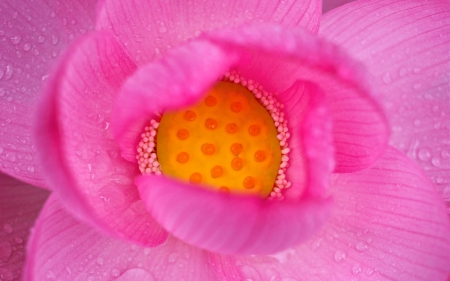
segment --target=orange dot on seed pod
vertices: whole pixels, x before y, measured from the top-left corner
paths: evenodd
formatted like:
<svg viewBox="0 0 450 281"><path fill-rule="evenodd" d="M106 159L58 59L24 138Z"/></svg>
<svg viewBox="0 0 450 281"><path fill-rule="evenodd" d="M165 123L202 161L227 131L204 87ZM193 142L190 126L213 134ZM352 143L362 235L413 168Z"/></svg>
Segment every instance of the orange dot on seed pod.
<svg viewBox="0 0 450 281"><path fill-rule="evenodd" d="M219 165L214 166L211 170L211 175L213 178L217 178L223 175L223 168Z"/></svg>
<svg viewBox="0 0 450 281"><path fill-rule="evenodd" d="M233 143L231 146L231 150L232 154L237 156L241 153L242 149L242 145L238 143Z"/></svg>
<svg viewBox="0 0 450 281"><path fill-rule="evenodd" d="M191 173L190 179L189 179L191 183L197 184L201 182L202 180L202 175L200 173L196 172L192 174Z"/></svg>
<svg viewBox="0 0 450 281"><path fill-rule="evenodd" d="M189 110L185 112L184 117L187 121L192 121L196 119L196 113L193 111Z"/></svg>
<svg viewBox="0 0 450 281"><path fill-rule="evenodd" d="M254 187L255 183L255 179L253 177L249 176L250 177L246 177L243 182L243 186L247 189L250 189Z"/></svg>
<svg viewBox="0 0 450 281"><path fill-rule="evenodd" d="M180 129L177 133L177 137L182 140L186 140L189 136L189 131L186 129Z"/></svg>
<svg viewBox="0 0 450 281"><path fill-rule="evenodd" d="M215 146L212 144L208 143L204 143L201 147L202 152L207 155L211 155L214 154L215 150Z"/></svg>
<svg viewBox="0 0 450 281"><path fill-rule="evenodd" d="M215 130L217 128L218 124L218 123L215 119L209 118L208 118L205 123L206 128L210 129L211 130Z"/></svg>
<svg viewBox="0 0 450 281"><path fill-rule="evenodd" d="M210 95L205 99L205 101L206 105L211 107L217 104L217 99L214 97Z"/></svg>
<svg viewBox="0 0 450 281"><path fill-rule="evenodd" d="M231 165L233 169L233 170L238 171L242 169L243 165L243 160L241 158L237 157L236 157L232 160Z"/></svg>
<svg viewBox="0 0 450 281"><path fill-rule="evenodd" d="M266 153L264 151L260 150L259 150L255 152L254 157L254 158L256 162L260 162L264 161L266 157Z"/></svg>
<svg viewBox="0 0 450 281"><path fill-rule="evenodd" d="M232 111L237 113L241 111L242 109L242 104L239 102L233 102L231 105L231 109Z"/></svg>
<svg viewBox="0 0 450 281"><path fill-rule="evenodd" d="M189 160L189 154L186 152L182 152L177 155L177 162L181 163L183 164L188 162Z"/></svg>
<svg viewBox="0 0 450 281"><path fill-rule="evenodd" d="M260 127L258 125L254 124L250 126L248 130L250 134L250 135L255 136L257 136L260 132Z"/></svg>
<svg viewBox="0 0 450 281"><path fill-rule="evenodd" d="M236 124L234 123L229 123L228 125L227 123L226 130L229 133L235 133L237 130L238 129Z"/></svg>

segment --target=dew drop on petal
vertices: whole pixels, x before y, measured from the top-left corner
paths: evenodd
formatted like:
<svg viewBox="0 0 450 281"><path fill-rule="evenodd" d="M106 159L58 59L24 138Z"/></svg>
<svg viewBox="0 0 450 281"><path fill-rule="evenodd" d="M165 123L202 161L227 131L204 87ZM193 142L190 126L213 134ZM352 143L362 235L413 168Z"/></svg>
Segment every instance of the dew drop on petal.
<svg viewBox="0 0 450 281"><path fill-rule="evenodd" d="M10 224L6 223L4 223L3 226L3 231L9 234L13 232L13 228Z"/></svg>
<svg viewBox="0 0 450 281"><path fill-rule="evenodd" d="M19 44L22 38L20 35L15 36L11 37L11 43L15 45Z"/></svg>
<svg viewBox="0 0 450 281"><path fill-rule="evenodd" d="M334 259L336 262L340 262L344 261L346 257L346 253L342 251L338 250L337 250L334 255Z"/></svg>
<svg viewBox="0 0 450 281"><path fill-rule="evenodd" d="M4 281L12 281L13 279L13 275L11 271L9 269L5 268L0 268L0 272L1 280Z"/></svg>
<svg viewBox="0 0 450 281"><path fill-rule="evenodd" d="M143 269L139 268L132 268L134 269L129 269L124 272L119 278L115 279L115 281L131 281L140 280L151 281L155 281L155 279L153 275L149 272Z"/></svg>
<svg viewBox="0 0 450 281"><path fill-rule="evenodd" d="M359 264L354 264L352 268L352 273L355 275L357 275L362 272L361 265Z"/></svg>
<svg viewBox="0 0 450 281"><path fill-rule="evenodd" d="M111 274L113 277L117 277L121 274L120 273L119 269L115 268L111 270Z"/></svg>
<svg viewBox="0 0 450 281"><path fill-rule="evenodd" d="M12 250L11 246L9 242L0 242L0 262L4 262L8 260L10 258L12 251Z"/></svg>

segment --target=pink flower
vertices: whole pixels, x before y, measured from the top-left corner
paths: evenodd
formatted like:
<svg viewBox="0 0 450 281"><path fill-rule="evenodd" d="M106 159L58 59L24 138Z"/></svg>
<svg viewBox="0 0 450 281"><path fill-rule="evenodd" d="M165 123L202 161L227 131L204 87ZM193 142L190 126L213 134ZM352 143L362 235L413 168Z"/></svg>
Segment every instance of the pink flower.
<svg viewBox="0 0 450 281"><path fill-rule="evenodd" d="M0 136L0 171L23 181L52 191L36 222L27 246L27 261L23 273L27 280L403 280L447 280L450 266L450 227L447 212L438 193L448 200L449 164L449 125L445 115L450 113L449 79L450 5L443 1L357 1L321 15L321 3L317 1L190 1L177 3L109 0L94 4L90 1L63 3L7 3L0 6L3 21L0 35L6 46L0 57L0 94L3 130ZM159 111L184 107L198 101L225 72L235 69L244 77L258 82L283 104L290 131L290 165L286 173L293 186L285 191L285 201L272 201L210 191L166 177L141 175L135 160L137 142L146 121ZM0 243L0 275L5 281L20 278L21 257L28 230L48 194L4 175L1 179L2 224L3 230ZM45 80L45 89L41 92L41 80Z"/></svg>

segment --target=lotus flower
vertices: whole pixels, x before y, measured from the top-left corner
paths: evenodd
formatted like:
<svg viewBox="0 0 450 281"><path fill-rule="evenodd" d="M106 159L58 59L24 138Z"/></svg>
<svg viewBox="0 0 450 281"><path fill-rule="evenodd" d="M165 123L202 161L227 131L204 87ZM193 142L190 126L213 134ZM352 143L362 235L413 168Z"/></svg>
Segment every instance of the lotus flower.
<svg viewBox="0 0 450 281"><path fill-rule="evenodd" d="M357 1L334 9L321 16L321 1L219 1L131 1L109 0L94 3L88 0L20 3L9 1L1 4L0 102L2 111L0 136L1 204L0 279L5 280L187 280L447 280L450 268L450 223L442 198L449 200L449 79L450 5L445 1ZM158 112L181 109L196 104L229 70L258 83L281 102L289 127L289 165L285 174L292 184L281 201L214 191L165 176L141 175L136 162L136 147L146 122Z"/></svg>

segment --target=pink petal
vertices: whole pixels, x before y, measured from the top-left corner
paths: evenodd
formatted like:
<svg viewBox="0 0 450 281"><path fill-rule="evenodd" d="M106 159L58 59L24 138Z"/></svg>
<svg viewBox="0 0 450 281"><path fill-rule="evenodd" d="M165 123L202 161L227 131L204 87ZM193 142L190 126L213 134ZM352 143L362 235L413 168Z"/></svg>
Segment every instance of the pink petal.
<svg viewBox="0 0 450 281"><path fill-rule="evenodd" d="M39 122L37 131L40 159L52 188L64 202L66 207L78 218L118 237L129 239L148 246L158 245L165 241L167 234L146 212L132 180L139 172L136 165L121 158L119 148L113 139L109 126L113 102L120 86L126 77L135 70L135 66L112 36L104 32L92 32L70 49L61 62L50 82L39 109Z"/></svg>
<svg viewBox="0 0 450 281"><path fill-rule="evenodd" d="M211 254L211 262L221 280L327 280L346 281L350 280L405 281L445 281L450 270L450 224L443 205L434 187L418 166L395 149L388 148L382 158L371 168L358 173L337 175L333 182L336 207L331 219L321 232L307 243L272 256L230 256Z"/></svg>
<svg viewBox="0 0 450 281"><path fill-rule="evenodd" d="M314 33L317 33L321 10L321 1L315 0L298 1L294 0L282 1L266 1L254 0L242 1L224 0L219 2L195 0L191 1L181 1L176 4L161 0L129 1L125 4L121 0L105 1L97 20L97 28L111 30L126 47L129 54L139 65L144 64L164 54L172 47L180 45L182 42L198 36L201 32L218 29L223 27L238 26L246 22L271 22L293 27L302 26Z"/></svg>
<svg viewBox="0 0 450 281"><path fill-rule="evenodd" d="M243 26L239 29L225 29L207 34L205 37L220 45L229 52L237 52L243 55L236 66L237 71L248 79L252 79L262 84L266 90L277 93L284 92L297 81L309 81L319 86L322 91L326 94L333 120L333 135L336 152L336 172L352 172L366 168L373 164L381 154L386 144L388 135L387 123L382 111L373 96L364 69L352 59L333 45L315 37L300 29L286 29L278 26L264 25Z"/></svg>
<svg viewBox="0 0 450 281"><path fill-rule="evenodd" d="M287 179L292 183L292 187L283 191L283 195L295 200L301 197L303 193L319 198L324 197L328 194L329 180L329 176L334 167L331 127L331 120L326 98L323 92L315 85L311 83L298 81L291 87L279 96L279 101L285 105L286 118L289 120L291 139L289 144L290 152L289 167L286 172Z"/></svg>
<svg viewBox="0 0 450 281"><path fill-rule="evenodd" d="M124 241L114 239L100 234L88 226L76 220L65 211L56 197L51 196L39 218L29 244L28 251L29 257L25 269L26 280L91 280L102 281L106 280L129 281L154 281L158 280L171 281L180 281L217 280L208 263L207 253L201 250L183 243L170 236L164 244L154 248L146 248L130 244Z"/></svg>
<svg viewBox="0 0 450 281"><path fill-rule="evenodd" d="M323 4L322 9L323 13L325 13L340 6L344 5L351 2L356 1L354 0L323 0Z"/></svg>
<svg viewBox="0 0 450 281"><path fill-rule="evenodd" d="M1 24L0 33L1 46L0 67L0 170L23 181L42 187L46 187L42 170L37 162L36 150L32 130L37 99L42 88L42 83L47 77L51 67L62 50L75 38L93 28L96 1L89 0L75 1L49 1L37 0L30 2L24 1L2 0L0 4L0 20Z"/></svg>
<svg viewBox="0 0 450 281"><path fill-rule="evenodd" d="M324 16L321 34L346 49L358 59L364 61L373 77L373 82L380 90L379 94L384 103L388 118L391 124L393 134L390 143L418 162L450 203L450 146L449 142L450 88L449 78L450 60L449 46L450 42L450 6L448 1L391 1L388 6L384 1L356 1Z"/></svg>
<svg viewBox="0 0 450 281"><path fill-rule="evenodd" d="M300 146L304 147L294 152L305 158L307 163L293 163L293 168L303 169L309 182L305 182L305 175L293 182L298 188L307 190L301 202L297 202L303 190L297 191L292 195L296 200L285 207L250 198L226 197L198 189L194 187L157 177L143 177L138 183L141 196L152 216L174 235L189 243L211 250L230 252L270 252L279 250L305 239L316 231L325 218L330 202L319 199L326 193L327 177L332 169L332 157L329 118L325 103L324 96L316 86L307 84L305 89L293 89L287 96L306 91L305 96L313 96L295 103L302 103L306 108L302 118L293 122L302 132L302 143L295 146L294 151ZM197 40L174 50L162 59L141 68L125 82L117 100L113 125L122 148L136 147L136 141L130 143L128 128L138 121L149 118L156 112L169 108L177 108L194 102L200 98L235 61L235 56L231 52L228 56L209 43ZM266 234L266 230L274 224L269 216L276 217L285 224L280 226L280 233L290 236L289 226L302 228L303 230L288 238L282 243L278 243L278 236ZM230 221L220 223L219 217L227 217L228 210L227 204L234 204L236 208L249 214L248 221L237 212ZM184 207L203 208L205 214L210 214L211 224L204 224L200 218L185 211ZM172 223L173 218L182 216L190 224L181 229ZM248 228L240 240L232 236L245 221ZM202 196L207 196L213 204L201 206L196 206L205 200ZM212 236L212 231L219 234L213 239L198 239L203 236ZM306 213L312 209L319 211L312 217ZM187 205L179 205L178 201L185 201ZM202 223L205 229L197 230ZM168 183L177 187L167 188ZM163 204L163 197L167 200L168 204ZM218 229L227 229L222 234ZM254 224L261 225L253 230ZM251 243L246 240L254 238ZM221 224L220 228L216 228L217 224Z"/></svg>
<svg viewBox="0 0 450 281"><path fill-rule="evenodd" d="M22 269L25 259L25 245L27 242L29 233L40 210L48 196L49 192L45 190L31 186L3 174L0 174L0 269L0 279L5 281L9 280L21 280L22 273Z"/></svg>
<svg viewBox="0 0 450 281"><path fill-rule="evenodd" d="M130 78L126 80L115 102L114 116L112 125L117 141L121 148L123 156L130 160L135 158L136 149L140 136L143 131L143 121L151 119L156 112L161 112L169 108L173 109L186 106L195 102L217 82L230 67L237 58L232 54L227 54L211 43L198 40L174 49L161 59L139 68Z"/></svg>
<svg viewBox="0 0 450 281"><path fill-rule="evenodd" d="M305 196L301 200L269 201L253 197L246 197L220 193L208 189L186 184L161 176L141 176L136 181L141 197L145 203L148 211L159 222L173 235L188 243L211 251L238 254L265 254L279 251L305 240L317 231L328 217L331 205L331 200L321 199Z"/></svg>

